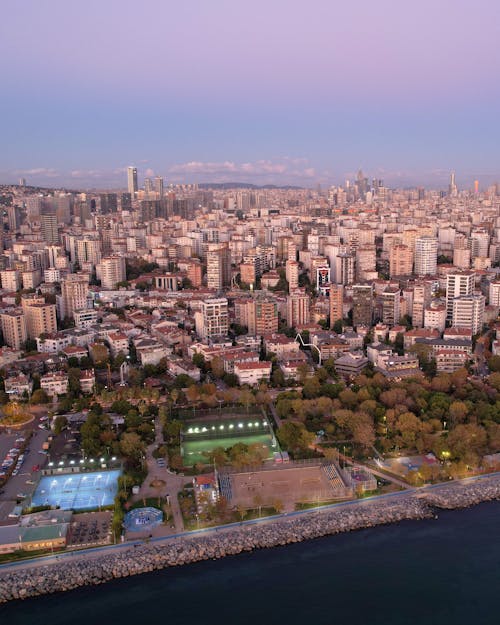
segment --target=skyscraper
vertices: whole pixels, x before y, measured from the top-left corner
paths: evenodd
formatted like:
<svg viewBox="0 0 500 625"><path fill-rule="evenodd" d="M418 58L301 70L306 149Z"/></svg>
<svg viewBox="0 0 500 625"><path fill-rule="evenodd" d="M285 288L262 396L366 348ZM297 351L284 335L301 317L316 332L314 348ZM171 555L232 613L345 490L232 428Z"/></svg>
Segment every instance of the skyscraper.
<svg viewBox="0 0 500 625"><path fill-rule="evenodd" d="M452 172L450 176L449 190L449 194L451 197L455 197L458 195L458 191L455 178L455 172Z"/></svg>
<svg viewBox="0 0 500 625"><path fill-rule="evenodd" d="M130 165L127 169L127 181L128 191L133 198L138 189L137 172L137 168Z"/></svg>
<svg viewBox="0 0 500 625"><path fill-rule="evenodd" d="M160 200L163 196L164 192L164 184L163 177L161 176L156 176L154 180L154 190Z"/></svg>

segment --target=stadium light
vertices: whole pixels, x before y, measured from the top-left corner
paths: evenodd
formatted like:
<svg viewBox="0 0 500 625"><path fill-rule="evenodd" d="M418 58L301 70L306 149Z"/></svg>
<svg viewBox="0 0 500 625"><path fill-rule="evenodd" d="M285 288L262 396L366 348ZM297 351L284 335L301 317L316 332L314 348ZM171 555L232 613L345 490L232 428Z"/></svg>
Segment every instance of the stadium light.
<svg viewBox="0 0 500 625"><path fill-rule="evenodd" d="M114 456L110 459L113 461L116 461L116 456Z"/></svg>
<svg viewBox="0 0 500 625"><path fill-rule="evenodd" d="M249 426L250 428L254 426L253 425L250 421L248 424L248 428Z"/></svg>
<svg viewBox="0 0 500 625"><path fill-rule="evenodd" d="M213 425L211 429L214 430L217 428L214 426Z"/></svg>
<svg viewBox="0 0 500 625"><path fill-rule="evenodd" d="M106 460L103 458L100 459L101 463L102 463Z"/></svg>
<svg viewBox="0 0 500 625"><path fill-rule="evenodd" d="M259 423L257 422L256 421L254 425L256 426L254 427L257 427L259 426Z"/></svg>
<svg viewBox="0 0 500 625"><path fill-rule="evenodd" d="M63 466L64 464L63 460L62 462L61 460L59 463L59 466Z"/></svg>
<svg viewBox="0 0 500 625"><path fill-rule="evenodd" d="M94 459L92 457L90 460L90 463L94 463Z"/></svg>
<svg viewBox="0 0 500 625"><path fill-rule="evenodd" d="M224 425L221 425L220 428L220 430L224 430Z"/></svg>
<svg viewBox="0 0 500 625"><path fill-rule="evenodd" d="M230 424L229 427L229 429L234 429L234 424Z"/></svg>
<svg viewBox="0 0 500 625"><path fill-rule="evenodd" d="M188 431L189 434L192 434L193 432L193 428L189 428Z"/></svg>
<svg viewBox="0 0 500 625"><path fill-rule="evenodd" d="M238 426L240 429L243 428L243 424L241 423L239 423Z"/></svg>
<svg viewBox="0 0 500 625"><path fill-rule="evenodd" d="M70 465L74 465L75 463L74 459L73 461L72 459L70 462Z"/></svg>
<svg viewBox="0 0 500 625"><path fill-rule="evenodd" d="M85 463L84 462L84 460L82 459L78 462L81 464Z"/></svg>
<svg viewBox="0 0 500 625"><path fill-rule="evenodd" d="M55 464L53 462L49 462L48 465L50 467L51 467Z"/></svg>

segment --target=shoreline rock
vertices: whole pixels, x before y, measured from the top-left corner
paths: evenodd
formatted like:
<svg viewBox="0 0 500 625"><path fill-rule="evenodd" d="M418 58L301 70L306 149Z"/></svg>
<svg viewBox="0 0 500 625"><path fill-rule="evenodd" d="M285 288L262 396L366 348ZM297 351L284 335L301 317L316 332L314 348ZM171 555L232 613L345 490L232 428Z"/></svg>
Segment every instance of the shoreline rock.
<svg viewBox="0 0 500 625"><path fill-rule="evenodd" d="M409 520L429 519L435 517L435 509L460 509L488 501L500 499L500 476L493 476L472 482L444 484L432 490L423 490L389 499L369 500L362 503L354 502L338 508L328 509L288 518L282 518L261 524L249 525L208 535L177 539L164 544L146 544L116 552L105 553L95 556L82 554L81 560L54 563L34 568L0 572L0 603L71 590L84 586L101 584L111 580L211 559L217 559L259 549L271 548L336 534Z"/></svg>

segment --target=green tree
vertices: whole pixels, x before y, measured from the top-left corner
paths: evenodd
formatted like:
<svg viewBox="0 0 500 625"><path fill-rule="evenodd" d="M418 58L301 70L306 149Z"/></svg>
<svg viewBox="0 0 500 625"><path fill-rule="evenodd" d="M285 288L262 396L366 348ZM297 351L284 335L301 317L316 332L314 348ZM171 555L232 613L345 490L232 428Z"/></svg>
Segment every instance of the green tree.
<svg viewBox="0 0 500 625"><path fill-rule="evenodd" d="M30 402L33 404L45 404L49 402L49 398L46 392L42 389L38 389L32 393Z"/></svg>
<svg viewBox="0 0 500 625"><path fill-rule="evenodd" d="M313 433L307 431L303 424L290 421L286 421L277 431L277 436L282 447L291 451L298 451L305 450L313 441L315 437Z"/></svg>

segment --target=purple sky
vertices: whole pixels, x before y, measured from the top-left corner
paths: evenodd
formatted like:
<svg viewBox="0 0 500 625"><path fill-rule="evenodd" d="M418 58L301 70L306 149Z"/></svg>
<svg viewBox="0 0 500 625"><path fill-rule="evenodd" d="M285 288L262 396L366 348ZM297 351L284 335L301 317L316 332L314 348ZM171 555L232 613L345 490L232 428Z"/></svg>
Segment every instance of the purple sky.
<svg viewBox="0 0 500 625"><path fill-rule="evenodd" d="M425 183L436 186L444 184L450 169L457 170L458 182L465 186L477 177L484 185L500 177L498 106L500 66L500 3L496 0L378 0L361 0L357 2L276 0L241 2L234 0L192 0L183 3L170 0L16 0L3 7L0 29L0 182L16 181L21 174L31 183L83 186L123 186L125 166L135 163L139 171L164 175L168 181L239 181L308 184L340 182L361 166L369 176L384 177L389 184Z"/></svg>

